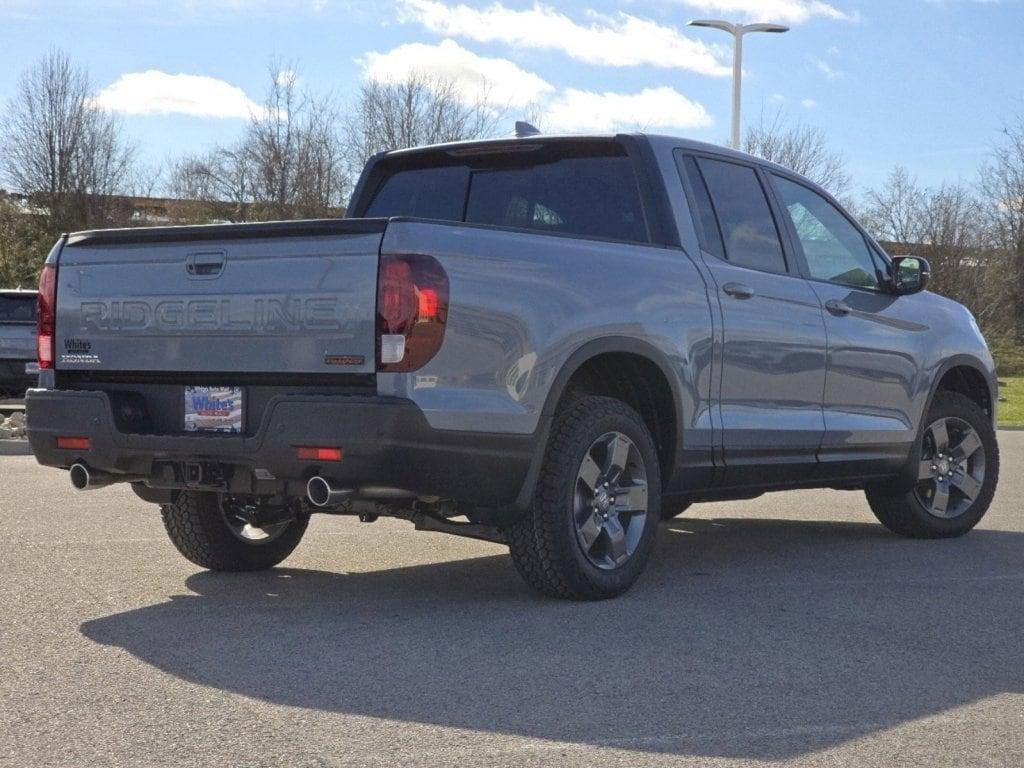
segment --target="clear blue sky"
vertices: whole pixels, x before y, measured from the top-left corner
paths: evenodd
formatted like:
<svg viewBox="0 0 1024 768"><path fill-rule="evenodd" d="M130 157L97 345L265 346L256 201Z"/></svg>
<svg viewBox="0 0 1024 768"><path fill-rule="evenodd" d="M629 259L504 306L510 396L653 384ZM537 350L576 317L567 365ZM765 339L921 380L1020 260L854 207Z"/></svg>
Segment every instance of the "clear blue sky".
<svg viewBox="0 0 1024 768"><path fill-rule="evenodd" d="M56 46L89 70L105 105L124 114L126 129L149 164L232 140L243 131L245 115L261 98L271 57L296 62L305 86L347 103L365 77L394 78L413 68L461 79L469 93L486 79L491 94L523 113L533 104L547 130L632 128L638 125L720 143L729 134L729 41L721 32L685 28L686 20L703 17L786 22L793 27L787 35L751 35L745 44L745 120L782 108L788 119L822 127L834 148L844 154L857 189L880 184L893 164L904 164L926 184L970 179L1007 120L1024 111L1024 2L1011 0L647 0L643 2L473 0L0 0L0 103L10 98L22 68Z"/></svg>

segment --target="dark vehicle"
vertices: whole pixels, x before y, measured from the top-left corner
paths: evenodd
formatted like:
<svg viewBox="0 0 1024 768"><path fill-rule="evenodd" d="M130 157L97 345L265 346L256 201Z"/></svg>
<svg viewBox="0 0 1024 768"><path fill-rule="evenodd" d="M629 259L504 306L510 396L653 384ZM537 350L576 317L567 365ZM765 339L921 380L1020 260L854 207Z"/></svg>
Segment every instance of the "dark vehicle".
<svg viewBox="0 0 1024 768"><path fill-rule="evenodd" d="M890 258L826 192L784 168L716 147L668 137L621 135L600 137L534 137L444 145L382 154L367 165L344 220L83 232L64 237L53 249L41 278L40 387L28 392L28 437L40 463L66 469L79 490L127 481L142 499L159 504L169 537L186 558L207 569L240 570L270 568L293 552L313 512L410 519L417 527L506 543L523 578L545 594L585 600L625 592L646 565L660 521L696 502L743 498L791 488L863 489L880 522L899 534L925 538L960 536L977 524L993 499L998 473L993 360L968 310L926 290L930 270L924 259Z"/></svg>
<svg viewBox="0 0 1024 768"><path fill-rule="evenodd" d="M36 384L38 371L36 357L37 291L13 290L0 290L0 398L22 397L27 389Z"/></svg>

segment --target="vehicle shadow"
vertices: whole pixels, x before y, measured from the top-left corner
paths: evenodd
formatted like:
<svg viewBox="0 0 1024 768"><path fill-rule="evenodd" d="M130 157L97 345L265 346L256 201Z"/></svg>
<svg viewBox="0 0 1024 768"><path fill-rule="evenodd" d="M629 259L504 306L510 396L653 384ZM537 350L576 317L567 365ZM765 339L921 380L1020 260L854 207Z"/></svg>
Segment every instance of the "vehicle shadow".
<svg viewBox="0 0 1024 768"><path fill-rule="evenodd" d="M368 573L346 574L283 568L261 574L195 574L186 581L193 594L172 596L167 602L86 622L80 631L95 642L122 648L149 664L185 680L280 704L578 743L678 754L783 760L1008 691L1024 692L1024 571L1020 558L1024 534L980 530L957 541L919 542L898 539L875 525L828 522L681 519L663 526L657 554L645 578L623 599L593 604L564 603L535 597L521 584L507 557L495 556Z"/></svg>

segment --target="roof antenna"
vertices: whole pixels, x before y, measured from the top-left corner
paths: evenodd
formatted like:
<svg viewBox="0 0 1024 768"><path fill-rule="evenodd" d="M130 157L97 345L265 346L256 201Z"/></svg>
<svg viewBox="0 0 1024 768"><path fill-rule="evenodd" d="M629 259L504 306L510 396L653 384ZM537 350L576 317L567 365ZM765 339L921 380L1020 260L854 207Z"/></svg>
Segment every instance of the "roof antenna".
<svg viewBox="0 0 1024 768"><path fill-rule="evenodd" d="M525 121L515 121L515 138L522 138L540 135L541 131L536 127L530 123Z"/></svg>

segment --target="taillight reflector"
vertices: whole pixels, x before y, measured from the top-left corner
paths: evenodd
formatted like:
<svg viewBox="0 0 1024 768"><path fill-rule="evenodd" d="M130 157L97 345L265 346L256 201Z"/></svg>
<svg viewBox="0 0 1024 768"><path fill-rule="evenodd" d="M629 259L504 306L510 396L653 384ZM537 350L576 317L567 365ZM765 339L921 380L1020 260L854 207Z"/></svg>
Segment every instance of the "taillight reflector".
<svg viewBox="0 0 1024 768"><path fill-rule="evenodd" d="M82 451L91 449L91 439L87 437L80 437L60 436L56 438L56 444L58 449L71 450L78 450Z"/></svg>
<svg viewBox="0 0 1024 768"><path fill-rule="evenodd" d="M54 367L55 331L55 300L57 271L55 266L46 264L40 274L38 299L37 340L37 361L40 369L50 369Z"/></svg>
<svg viewBox="0 0 1024 768"><path fill-rule="evenodd" d="M340 462L343 458L343 450L340 448L324 447L296 447L296 457L301 460Z"/></svg>
<svg viewBox="0 0 1024 768"><path fill-rule="evenodd" d="M432 359L441 347L447 321L449 297L449 280L442 266L435 258L425 255L382 256L378 280L377 326L378 370L384 372L406 372L419 369Z"/></svg>

